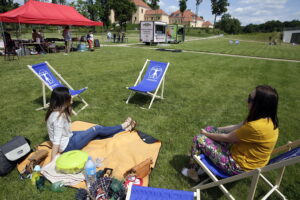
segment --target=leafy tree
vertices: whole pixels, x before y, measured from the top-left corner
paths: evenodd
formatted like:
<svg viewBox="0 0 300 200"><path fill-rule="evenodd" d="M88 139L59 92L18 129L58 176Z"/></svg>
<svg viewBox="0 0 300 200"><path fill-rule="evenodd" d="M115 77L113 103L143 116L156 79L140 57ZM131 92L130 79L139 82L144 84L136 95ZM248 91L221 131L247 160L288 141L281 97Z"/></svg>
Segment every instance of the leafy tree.
<svg viewBox="0 0 300 200"><path fill-rule="evenodd" d="M196 16L198 16L198 12L199 6L203 1L204 0L196 0ZM195 20L195 26L196 28L197 21L197 17Z"/></svg>
<svg viewBox="0 0 300 200"><path fill-rule="evenodd" d="M228 0L211 0L212 12L213 15L215 15L214 22L214 26L216 22L216 17L221 15L226 12L227 12L227 8L229 5Z"/></svg>
<svg viewBox="0 0 300 200"><path fill-rule="evenodd" d="M291 21L287 21L283 22L283 26L288 28L299 27L300 27L300 21L298 20L293 20Z"/></svg>
<svg viewBox="0 0 300 200"><path fill-rule="evenodd" d="M293 28L300 27L300 21L298 20L287 21L283 22L276 20L271 20L273 21L268 21L264 23L260 24L250 24L246 25L243 29L243 32L247 33L260 32L280 32L285 28Z"/></svg>
<svg viewBox="0 0 300 200"><path fill-rule="evenodd" d="M187 7L186 2L187 4L187 0L179 0L179 6L182 18L182 25L183 23L184 16L183 15Z"/></svg>
<svg viewBox="0 0 300 200"><path fill-rule="evenodd" d="M66 4L66 0L58 0L58 3L62 5L65 5Z"/></svg>
<svg viewBox="0 0 300 200"><path fill-rule="evenodd" d="M259 25L251 24L248 25L243 28L243 32L248 33L258 32L259 30Z"/></svg>
<svg viewBox="0 0 300 200"><path fill-rule="evenodd" d="M241 24L239 20L235 18L231 17L231 15L229 14L224 14L219 22L216 23L216 27L222 30L227 33L232 34L236 34L240 32L241 30Z"/></svg>
<svg viewBox="0 0 300 200"><path fill-rule="evenodd" d="M126 22L131 20L133 13L136 12L137 8L136 8L135 4L128 0L111 0L111 7L115 12L115 17L118 21L120 25L121 30L126 26Z"/></svg>
<svg viewBox="0 0 300 200"><path fill-rule="evenodd" d="M267 32L282 31L283 27L283 26L282 22L281 22L277 20L276 21L274 20L270 21L268 21L264 23L259 25L259 28L261 32Z"/></svg>
<svg viewBox="0 0 300 200"><path fill-rule="evenodd" d="M0 13L6 12L14 9L19 7L19 4L17 3L13 3L13 0L0 0Z"/></svg>
<svg viewBox="0 0 300 200"><path fill-rule="evenodd" d="M65 5L66 4L66 0L52 0L52 3L57 4Z"/></svg>
<svg viewBox="0 0 300 200"><path fill-rule="evenodd" d="M150 0L150 3L147 4L154 10L156 10L160 8L159 4L158 4L160 0Z"/></svg>
<svg viewBox="0 0 300 200"><path fill-rule="evenodd" d="M89 16L88 8L86 2L83 0L77 0L76 2L74 1L70 3L70 6L74 7L79 13L88 18Z"/></svg>
<svg viewBox="0 0 300 200"><path fill-rule="evenodd" d="M97 15L96 17L98 8L97 6L94 2L93 0L86 0L87 8L87 10L89 14L89 18L94 21L97 20Z"/></svg>
<svg viewBox="0 0 300 200"><path fill-rule="evenodd" d="M104 24L104 25L106 28L107 29L111 24L109 17L110 17L111 7L111 1L109 0L96 0L96 4L99 5L98 10L98 14L100 19Z"/></svg>

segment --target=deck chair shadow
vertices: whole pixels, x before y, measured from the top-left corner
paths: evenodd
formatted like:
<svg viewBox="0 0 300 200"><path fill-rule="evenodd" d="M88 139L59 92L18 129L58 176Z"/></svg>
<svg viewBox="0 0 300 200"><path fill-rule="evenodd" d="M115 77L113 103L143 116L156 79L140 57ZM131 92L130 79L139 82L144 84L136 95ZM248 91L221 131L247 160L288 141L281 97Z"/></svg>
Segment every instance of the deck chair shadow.
<svg viewBox="0 0 300 200"><path fill-rule="evenodd" d="M136 92L147 95L151 96L152 98L149 106L148 109L150 109L155 98L163 99L164 86L165 80L165 75L169 66L169 63L159 62L155 61L151 61L147 59L135 83L133 87L127 87L127 89L131 90L131 92L126 102L127 105L129 101L132 96L133 96L134 92ZM149 62L148 68L144 74L143 79L141 79L144 71L148 63ZM157 95L157 94L160 88L161 90L161 96Z"/></svg>
<svg viewBox="0 0 300 200"><path fill-rule="evenodd" d="M254 199L255 193L259 179L262 178L263 181L269 185L271 189L268 192L262 199L263 200L267 199L275 191L282 199L286 199L286 198L279 189L280 184L284 174L286 166L292 165L300 162L300 139L294 142L290 142L287 144L277 148L273 150L273 155L283 151L288 151L271 159L268 164L264 167L260 168L234 176L231 176L222 172L222 171L211 162L209 158L202 154L193 156L196 161L213 182L206 184L207 180L202 181L192 189L198 189L202 190L207 189L218 186L228 199L235 199L231 193L225 188L223 184L224 184L240 180L246 178L251 178L252 176L251 185L248 195L248 199L250 200ZM262 173L274 170L280 169L274 185L265 177ZM223 178L220 180L216 177Z"/></svg>
<svg viewBox="0 0 300 200"><path fill-rule="evenodd" d="M28 65L28 68L40 79L42 83L43 101L43 107L38 108L35 110L47 109L45 108L49 107L49 103L46 102L46 96L45 85L51 91L57 87L67 87L69 90L72 97L72 98L77 97L82 101L84 105L76 112L73 109L72 111L74 115L78 115L77 114L88 106L88 103L79 95L84 92L88 87L83 88L79 90L74 90L53 67L46 61L45 62L33 65ZM53 75L55 74L56 76Z"/></svg>
<svg viewBox="0 0 300 200"><path fill-rule="evenodd" d="M187 191L175 190L158 188L146 187L134 185L133 186L131 182L128 187L126 198L126 200L141 200L145 199L150 200L193 200L195 199L200 200L200 190L195 191L197 192Z"/></svg>

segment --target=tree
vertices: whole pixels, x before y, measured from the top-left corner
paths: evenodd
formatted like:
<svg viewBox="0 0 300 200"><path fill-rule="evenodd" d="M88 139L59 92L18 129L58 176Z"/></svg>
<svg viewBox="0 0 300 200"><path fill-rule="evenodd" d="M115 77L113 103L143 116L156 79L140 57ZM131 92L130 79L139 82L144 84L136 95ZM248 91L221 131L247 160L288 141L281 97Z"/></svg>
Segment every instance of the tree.
<svg viewBox="0 0 300 200"><path fill-rule="evenodd" d="M89 14L89 18L94 21L95 21L97 17L96 15L98 8L96 4L95 4L93 0L86 0L87 8L87 10Z"/></svg>
<svg viewBox="0 0 300 200"><path fill-rule="evenodd" d="M65 5L66 4L66 0L58 0L58 3L62 5Z"/></svg>
<svg viewBox="0 0 300 200"><path fill-rule="evenodd" d="M66 0L52 0L52 3L57 4L65 5L66 4ZM76 4L73 2L72 2L72 3ZM70 4L71 4L71 3L70 2Z"/></svg>
<svg viewBox="0 0 300 200"><path fill-rule="evenodd" d="M1 4L0 5L0 13L6 12L14 9L19 7L19 4L17 3L13 3L13 0L0 0Z"/></svg>
<svg viewBox="0 0 300 200"><path fill-rule="evenodd" d="M259 30L259 26L254 24L250 24L248 25L243 28L243 32L245 33L249 33L258 32Z"/></svg>
<svg viewBox="0 0 300 200"><path fill-rule="evenodd" d="M196 0L196 12L195 25L196 28L197 22L198 11L199 5L204 1L202 0Z"/></svg>
<svg viewBox="0 0 300 200"><path fill-rule="evenodd" d="M216 17L221 15L226 12L227 12L227 8L229 5L228 0L211 0L212 12L213 15L215 15L214 22L214 26L216 22Z"/></svg>
<svg viewBox="0 0 300 200"><path fill-rule="evenodd" d="M109 17L110 17L111 9L111 1L109 0L96 0L96 4L99 5L100 5L98 10L98 14L100 19L104 24L104 26L105 26L107 30L108 28L109 27L111 23Z"/></svg>
<svg viewBox="0 0 300 200"><path fill-rule="evenodd" d="M179 6L182 18L181 22L182 20L182 23L183 25L184 13L187 7L186 2L187 4L187 0L179 0Z"/></svg>
<svg viewBox="0 0 300 200"><path fill-rule="evenodd" d="M219 22L216 23L216 27L222 30L227 33L232 34L236 34L240 32L241 30L241 24L239 20L235 18L231 17L231 15L229 14L224 14Z"/></svg>
<svg viewBox="0 0 300 200"><path fill-rule="evenodd" d="M154 10L156 10L160 8L159 4L158 4L160 0L150 0L150 3L147 4Z"/></svg>
<svg viewBox="0 0 300 200"><path fill-rule="evenodd" d="M135 4L128 0L111 0L111 7L115 12L115 16L116 20L118 20L121 30L126 26L126 22L131 20L133 13L136 12L137 8L136 8Z"/></svg>
<svg viewBox="0 0 300 200"><path fill-rule="evenodd" d="M70 3L70 6L74 7L79 13L88 18L89 16L89 14L86 2L83 0L77 0L76 2L74 1Z"/></svg>

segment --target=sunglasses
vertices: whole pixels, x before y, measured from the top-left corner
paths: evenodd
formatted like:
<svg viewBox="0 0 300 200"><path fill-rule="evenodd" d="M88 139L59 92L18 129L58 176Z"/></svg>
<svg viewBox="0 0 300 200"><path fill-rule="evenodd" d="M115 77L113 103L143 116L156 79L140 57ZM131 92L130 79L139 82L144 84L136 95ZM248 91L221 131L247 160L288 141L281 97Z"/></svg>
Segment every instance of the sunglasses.
<svg viewBox="0 0 300 200"><path fill-rule="evenodd" d="M249 94L247 101L248 103L252 103L254 100L251 96L251 94Z"/></svg>

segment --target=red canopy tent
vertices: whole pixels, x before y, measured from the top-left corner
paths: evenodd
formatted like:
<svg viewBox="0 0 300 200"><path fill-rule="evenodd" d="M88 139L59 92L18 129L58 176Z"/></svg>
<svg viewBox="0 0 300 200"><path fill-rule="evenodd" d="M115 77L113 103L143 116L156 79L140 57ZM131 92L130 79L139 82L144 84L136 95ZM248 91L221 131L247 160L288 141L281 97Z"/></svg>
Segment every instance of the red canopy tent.
<svg viewBox="0 0 300 200"><path fill-rule="evenodd" d="M41 2L32 0L29 0L28 2L16 9L0 14L0 22L17 23L35 24L58 25L64 25L87 26L103 26L103 22L96 22L89 19L83 16L79 13L72 7L63 5L48 3Z"/></svg>

